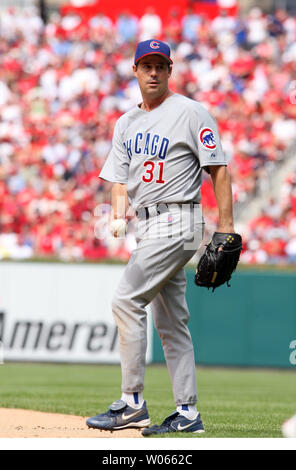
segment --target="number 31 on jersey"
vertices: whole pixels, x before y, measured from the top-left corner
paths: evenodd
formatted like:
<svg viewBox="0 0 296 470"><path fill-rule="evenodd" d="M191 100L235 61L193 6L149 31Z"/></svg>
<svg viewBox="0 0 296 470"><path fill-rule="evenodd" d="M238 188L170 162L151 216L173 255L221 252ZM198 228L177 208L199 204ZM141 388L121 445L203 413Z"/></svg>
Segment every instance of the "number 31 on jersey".
<svg viewBox="0 0 296 470"><path fill-rule="evenodd" d="M162 184L166 182L164 180L163 178L164 164L163 160L156 163L153 161L146 161L144 162L144 166L146 169L145 173L142 177L142 180L146 183L151 183L153 180L156 183Z"/></svg>

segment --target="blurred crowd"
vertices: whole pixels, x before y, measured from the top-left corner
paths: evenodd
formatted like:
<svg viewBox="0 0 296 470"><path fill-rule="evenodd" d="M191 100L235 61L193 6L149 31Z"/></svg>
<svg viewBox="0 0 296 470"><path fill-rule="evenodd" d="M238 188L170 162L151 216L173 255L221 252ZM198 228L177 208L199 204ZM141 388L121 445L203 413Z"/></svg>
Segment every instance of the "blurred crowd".
<svg viewBox="0 0 296 470"><path fill-rule="evenodd" d="M296 168L285 180L281 187L277 198L271 198L258 216L251 220L244 232L245 244L245 249L241 256L241 262L249 264L263 264L267 263L274 264L296 263Z"/></svg>
<svg viewBox="0 0 296 470"><path fill-rule="evenodd" d="M114 22L101 12L86 20L72 13L62 17L54 12L45 26L34 8L18 10L11 8L1 12L0 25L0 258L56 257L65 260L104 259L112 257L126 260L134 243L132 233L123 241L94 235L94 226L101 232L108 226L110 184L99 179L98 174L110 150L114 125L119 116L141 101L138 86L131 70L136 41L154 37L170 43L174 64L170 86L172 90L201 102L217 120L232 179L235 203L240 203L256 193L261 182L284 158L285 152L296 137L296 19L280 9L271 15L264 15L259 8L252 9L246 16L230 17L225 9L212 21L190 9L183 16L173 7L164 21L150 7L140 19L126 10ZM245 235L245 250L241 261L248 263L288 261L296 263L296 173L285 183L283 201L272 201L260 218L253 221ZM206 220L211 228L217 223L217 209L210 180L205 172L202 190L202 201Z"/></svg>

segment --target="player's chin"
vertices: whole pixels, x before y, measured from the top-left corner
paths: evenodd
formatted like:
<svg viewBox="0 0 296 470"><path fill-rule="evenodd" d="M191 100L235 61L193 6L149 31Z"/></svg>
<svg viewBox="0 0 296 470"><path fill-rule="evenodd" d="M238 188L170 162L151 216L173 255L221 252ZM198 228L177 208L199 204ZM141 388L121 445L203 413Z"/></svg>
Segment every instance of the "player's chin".
<svg viewBox="0 0 296 470"><path fill-rule="evenodd" d="M159 85L150 85L150 83L147 87L147 92L149 93L158 92L159 90Z"/></svg>
<svg viewBox="0 0 296 470"><path fill-rule="evenodd" d="M155 85L151 84L151 85L149 84L146 88L146 93L153 95L153 94L157 96L162 94L162 89L160 85L159 84Z"/></svg>

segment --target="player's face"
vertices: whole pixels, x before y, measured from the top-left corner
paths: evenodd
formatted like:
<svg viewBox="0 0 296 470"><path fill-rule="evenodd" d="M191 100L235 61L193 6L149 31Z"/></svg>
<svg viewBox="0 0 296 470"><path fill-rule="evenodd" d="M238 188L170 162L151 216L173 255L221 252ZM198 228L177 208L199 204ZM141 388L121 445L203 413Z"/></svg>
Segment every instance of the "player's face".
<svg viewBox="0 0 296 470"><path fill-rule="evenodd" d="M161 96L168 91L168 80L171 74L172 68L168 64L166 60L159 55L149 55L139 61L137 67L133 67L135 75L138 81L142 95L147 97L156 98Z"/></svg>

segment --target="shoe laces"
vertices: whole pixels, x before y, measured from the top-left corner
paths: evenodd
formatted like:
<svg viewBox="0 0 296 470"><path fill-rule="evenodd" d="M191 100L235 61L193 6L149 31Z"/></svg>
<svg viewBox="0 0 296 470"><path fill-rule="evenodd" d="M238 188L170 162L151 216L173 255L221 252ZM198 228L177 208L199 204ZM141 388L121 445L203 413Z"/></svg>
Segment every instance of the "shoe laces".
<svg viewBox="0 0 296 470"><path fill-rule="evenodd" d="M110 408L107 412L103 413L103 415L109 417L113 417L117 415L118 415L119 411L110 410Z"/></svg>
<svg viewBox="0 0 296 470"><path fill-rule="evenodd" d="M169 425L170 427L172 421L178 416L179 416L179 412L175 412L173 413L164 420L161 426L165 426L165 427L169 428Z"/></svg>

